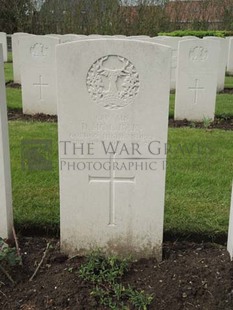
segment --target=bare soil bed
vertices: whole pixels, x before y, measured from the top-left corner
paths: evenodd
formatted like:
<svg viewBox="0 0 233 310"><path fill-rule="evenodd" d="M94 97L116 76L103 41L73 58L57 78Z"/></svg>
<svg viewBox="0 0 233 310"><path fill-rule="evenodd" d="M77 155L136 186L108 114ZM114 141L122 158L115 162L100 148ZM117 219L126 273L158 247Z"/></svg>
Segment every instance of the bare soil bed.
<svg viewBox="0 0 233 310"><path fill-rule="evenodd" d="M130 269L123 278L122 282L126 287L128 283L135 288L154 295L153 303L147 309L166 310L191 309L212 310L233 310L233 265L224 246L208 243L178 242L165 242L163 249L163 261L159 263L153 259L143 259L132 263ZM17 283L14 287L4 275L0 273L0 310L6 310L10 309L35 310L55 309L60 310L103 309L95 298L91 296L92 285L83 281L79 276L78 272L81 264L85 262L85 257L77 257L70 259L59 251L59 242L56 238L52 240L36 237L19 239L23 260L23 267L12 270L11 274ZM33 281L29 282L30 278L41 260L48 241L51 242L52 246L45 258L42 265Z"/></svg>

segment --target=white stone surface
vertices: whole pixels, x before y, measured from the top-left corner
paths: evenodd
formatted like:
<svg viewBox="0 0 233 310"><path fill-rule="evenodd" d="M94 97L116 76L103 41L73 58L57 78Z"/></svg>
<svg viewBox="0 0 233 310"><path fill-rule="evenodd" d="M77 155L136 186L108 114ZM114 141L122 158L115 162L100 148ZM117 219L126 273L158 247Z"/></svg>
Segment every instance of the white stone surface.
<svg viewBox="0 0 233 310"><path fill-rule="evenodd" d="M179 37L169 37L163 36L165 37L158 36L160 37L153 37L153 41L156 43L163 44L170 47L172 50L172 56L171 71L171 75L170 79L171 79L170 89L172 90L176 89L176 83L177 67L177 63L178 45L181 38Z"/></svg>
<svg viewBox="0 0 233 310"><path fill-rule="evenodd" d="M13 68L13 72L14 82L17 83L21 84L20 63L20 41L21 37L23 40L23 36L30 35L26 33L14 33L12 36L12 52Z"/></svg>
<svg viewBox="0 0 233 310"><path fill-rule="evenodd" d="M7 62L8 58L7 40L7 34L4 32L0 32L0 44L2 44L3 54L4 63L5 62Z"/></svg>
<svg viewBox="0 0 233 310"><path fill-rule="evenodd" d="M67 35L69 34L61 36L60 37L60 42L62 43L66 43L76 41L80 39L80 38L84 38L87 36L81 35L71 34Z"/></svg>
<svg viewBox="0 0 233 310"><path fill-rule="evenodd" d="M55 75L56 77L56 71L55 48L60 42L58 38L47 36L25 36L20 43L20 55L21 77L22 86L23 108L23 112L26 114L33 114L40 113L56 115L57 111L56 82Z"/></svg>
<svg viewBox="0 0 233 310"><path fill-rule="evenodd" d="M144 40L152 38L150 36L142 35L138 35L136 36L130 36L127 38L132 39L137 39L135 40L140 39L146 39Z"/></svg>
<svg viewBox="0 0 233 310"><path fill-rule="evenodd" d="M228 71L228 67L227 69L228 63L228 57L229 53L230 39L233 38L232 36L229 36L225 38L227 42L227 58L226 67L226 71Z"/></svg>
<svg viewBox="0 0 233 310"><path fill-rule="evenodd" d="M0 43L0 172L0 198L0 237L4 238L11 238L12 236L13 219L12 202L11 176L10 169L9 139L8 134L7 110L6 103L5 80L4 75L4 70L3 53L2 46Z"/></svg>
<svg viewBox="0 0 233 310"><path fill-rule="evenodd" d="M224 90L225 79L226 65L228 53L228 45L226 39L224 38L212 37L212 36L210 37L205 37L204 40L214 40L218 42L219 42L220 48L218 63L216 64L218 67L218 73L217 90L218 92Z"/></svg>
<svg viewBox="0 0 233 310"><path fill-rule="evenodd" d="M108 252L113 252L120 255L132 255L136 257L155 256L161 260L162 247L165 185L165 154L159 153L158 146L162 148L167 141L169 98L169 84L171 53L170 48L151 43L123 39L95 39L57 46L59 137L60 185L61 249L70 255L76 253L83 254L96 247ZM118 147L114 151L108 148L111 142L114 148L118 142ZM83 146L83 152L78 148ZM139 148L133 151L132 147Z"/></svg>
<svg viewBox="0 0 233 310"><path fill-rule="evenodd" d="M231 260L233 260L233 184L232 182L232 186L231 203L230 210L229 223L228 234L227 249L230 255Z"/></svg>
<svg viewBox="0 0 233 310"><path fill-rule="evenodd" d="M228 57L227 68L227 72L232 75L233 75L233 37L229 39L229 44Z"/></svg>
<svg viewBox="0 0 233 310"><path fill-rule="evenodd" d="M194 36L184 36L180 38L180 40L184 40L193 39L191 40L195 39L198 39L198 37Z"/></svg>
<svg viewBox="0 0 233 310"><path fill-rule="evenodd" d="M194 40L180 41L179 46L176 93L175 102L175 119L180 120L185 119L195 121L203 121L204 118L214 119L216 95L218 67L217 65L219 57L219 42L212 40L205 40L200 39Z"/></svg>

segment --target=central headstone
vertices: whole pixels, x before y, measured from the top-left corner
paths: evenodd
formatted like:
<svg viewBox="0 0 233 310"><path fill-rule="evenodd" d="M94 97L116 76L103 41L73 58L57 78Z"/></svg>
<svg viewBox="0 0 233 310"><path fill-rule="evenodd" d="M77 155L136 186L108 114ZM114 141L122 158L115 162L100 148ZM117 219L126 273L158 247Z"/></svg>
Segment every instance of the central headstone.
<svg viewBox="0 0 233 310"><path fill-rule="evenodd" d="M109 253L113 252L122 255L132 255L138 257L155 256L161 260L162 246L164 205L166 153L162 151L167 141L169 94L169 85L171 50L167 47L151 43L123 39L94 39L57 46L59 139L61 224L61 245L63 250L69 254L84 254L93 249L99 248Z"/></svg>

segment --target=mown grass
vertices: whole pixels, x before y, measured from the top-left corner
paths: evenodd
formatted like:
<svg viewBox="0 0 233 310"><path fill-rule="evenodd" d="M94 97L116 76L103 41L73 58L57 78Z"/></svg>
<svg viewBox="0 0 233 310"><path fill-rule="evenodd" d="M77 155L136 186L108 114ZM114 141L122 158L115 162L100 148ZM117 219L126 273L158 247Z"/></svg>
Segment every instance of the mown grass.
<svg viewBox="0 0 233 310"><path fill-rule="evenodd" d="M232 156L233 148L232 144L233 138L233 132L220 130L205 131L201 129L183 128L178 129L170 128L168 141L170 149L168 153L166 193L165 226L165 230L175 233L203 233L211 235L221 232L227 233L230 199L230 195L233 166ZM45 229L59 229L59 203L57 137L57 125L52 123L9 121L10 135L11 155L13 186L13 196L15 220L18 227L25 228L25 227ZM32 171L22 170L21 163L21 143L22 139L53 139L53 171ZM198 143L203 151L199 156L197 151ZM182 153L181 148L186 150ZM187 149L191 150L189 154Z"/></svg>
<svg viewBox="0 0 233 310"><path fill-rule="evenodd" d="M225 88L233 88L233 76L226 76L225 79Z"/></svg>
<svg viewBox="0 0 233 310"><path fill-rule="evenodd" d="M217 130L207 131L200 129L182 128L178 129L170 128L168 141L172 148L168 153L167 168L165 227L166 230L183 233L204 233L213 236L218 233L227 232L230 201L231 184L233 176L233 162L232 158L233 150L233 132Z"/></svg>
<svg viewBox="0 0 233 310"><path fill-rule="evenodd" d="M58 178L58 164L57 141L57 128L56 124L48 123L34 123L30 122L10 121L9 124L10 139L11 161L12 174L13 196L14 211L16 224L19 224L23 227L38 227L42 228L46 227L51 228L59 224L59 201ZM52 155L53 169L50 171L25 171L21 165L21 141L31 139L50 139L53 141L52 150Z"/></svg>
<svg viewBox="0 0 233 310"><path fill-rule="evenodd" d="M13 64L8 62L9 63L5 63L4 65L5 69L5 78L6 82L13 81Z"/></svg>
<svg viewBox="0 0 233 310"><path fill-rule="evenodd" d="M21 89L11 88L6 88L7 101L7 105L9 109L22 109L22 93Z"/></svg>

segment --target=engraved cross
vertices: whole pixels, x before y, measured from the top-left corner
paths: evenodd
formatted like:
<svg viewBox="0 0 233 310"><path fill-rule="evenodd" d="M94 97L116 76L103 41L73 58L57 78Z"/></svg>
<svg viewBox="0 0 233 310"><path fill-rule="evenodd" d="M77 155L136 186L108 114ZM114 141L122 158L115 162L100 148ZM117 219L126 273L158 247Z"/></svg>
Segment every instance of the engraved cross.
<svg viewBox="0 0 233 310"><path fill-rule="evenodd" d="M115 220L115 209L116 211L115 204L115 183L135 183L135 177L116 177L115 175L115 171L113 168L113 164L115 161L111 155L110 157L110 175L109 177L99 176L100 177L92 176L89 175L89 183L108 183L109 185L109 226L114 226L116 225Z"/></svg>
<svg viewBox="0 0 233 310"><path fill-rule="evenodd" d="M43 96L42 87L45 87L49 85L45 83L42 83L42 75L40 75L39 78L39 83L33 83L34 86L40 87L40 101L43 100Z"/></svg>
<svg viewBox="0 0 233 310"><path fill-rule="evenodd" d="M194 104L197 104L198 98L198 91L200 90L204 90L204 87L199 87L199 80L197 79L195 79L195 85L194 87L190 87L188 88L192 91L194 91Z"/></svg>

